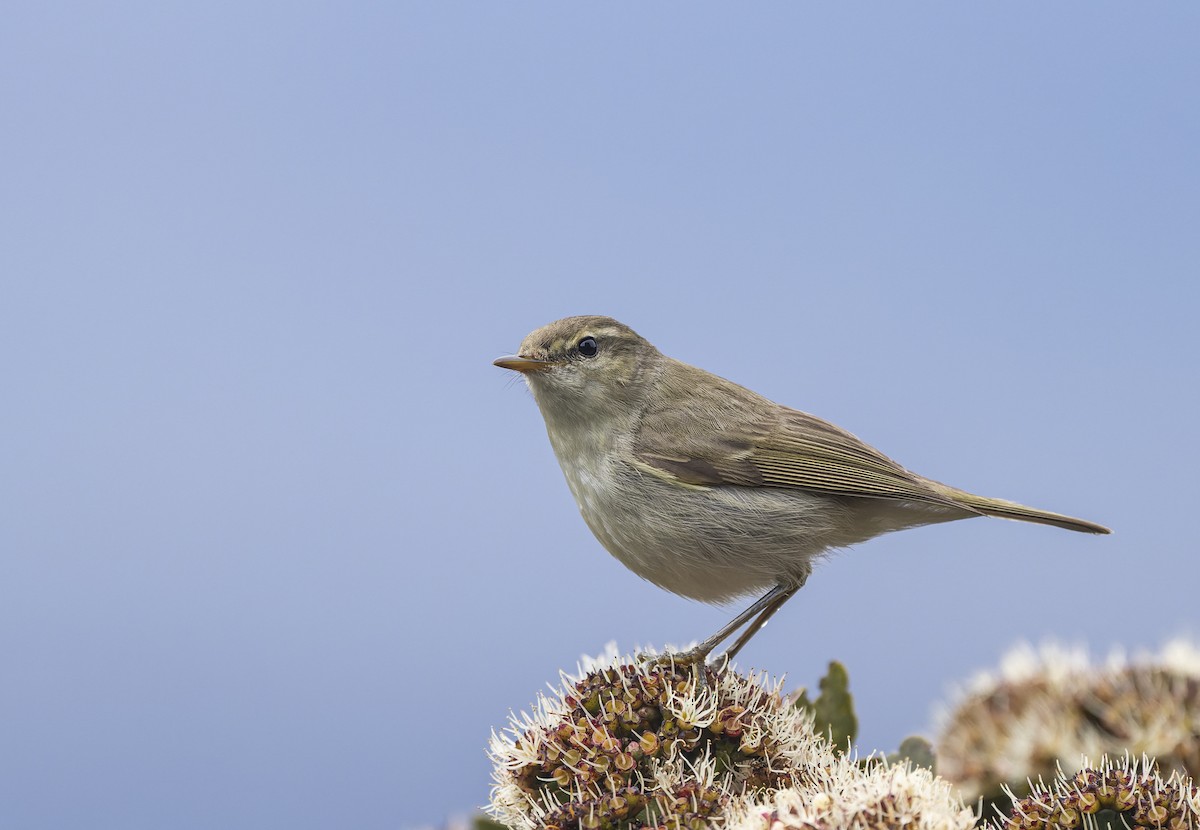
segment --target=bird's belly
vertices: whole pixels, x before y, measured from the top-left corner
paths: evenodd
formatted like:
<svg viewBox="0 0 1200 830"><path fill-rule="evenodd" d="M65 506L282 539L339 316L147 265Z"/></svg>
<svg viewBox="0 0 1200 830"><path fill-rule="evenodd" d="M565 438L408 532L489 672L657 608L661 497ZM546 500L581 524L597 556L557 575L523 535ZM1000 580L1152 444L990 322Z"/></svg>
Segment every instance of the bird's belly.
<svg viewBox="0 0 1200 830"><path fill-rule="evenodd" d="M720 602L763 591L779 583L801 583L807 578L813 558L834 544L830 534L838 522L838 511L843 509L835 500L803 492L735 487L687 488L653 477L608 456L589 463L562 464L577 505L590 529L607 550L638 575L674 593L703 601Z"/></svg>

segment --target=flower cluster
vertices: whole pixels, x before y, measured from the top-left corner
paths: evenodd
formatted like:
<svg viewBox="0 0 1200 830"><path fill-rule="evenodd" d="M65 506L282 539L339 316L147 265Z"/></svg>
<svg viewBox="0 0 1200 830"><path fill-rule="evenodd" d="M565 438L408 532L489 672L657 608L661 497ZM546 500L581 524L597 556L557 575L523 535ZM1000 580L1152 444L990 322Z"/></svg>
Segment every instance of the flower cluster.
<svg viewBox="0 0 1200 830"><path fill-rule="evenodd" d="M778 791L766 800L748 802L732 810L725 830L971 830L975 825L975 814L953 793L951 785L928 770L905 763L890 765L873 761L861 764L844 755L809 787Z"/></svg>
<svg viewBox="0 0 1200 830"><path fill-rule="evenodd" d="M957 784L967 799L1000 798L1005 787L1024 792L1027 779L1052 778L1060 767L1075 773L1081 756L1117 755L1128 752L1157 758L1163 768L1196 774L1200 767L1200 651L1185 642L1175 642L1157 656L1129 660L1116 655L1102 665L1094 665L1083 652L1044 647L1039 652L1024 646L1005 657L999 677L983 676L946 719L937 742L939 773Z"/></svg>
<svg viewBox="0 0 1200 830"><path fill-rule="evenodd" d="M1149 830L1197 830L1200 826L1200 792L1189 778L1176 771L1163 780L1155 763L1145 760L1140 764L1127 756L1114 763L1103 757L1095 768L1085 761L1084 768L1072 776L1060 774L1047 785L1040 782L1026 798L1015 800L1010 816L993 820L987 830L1073 830L1082 826L1092 828L1104 826Z"/></svg>
<svg viewBox="0 0 1200 830"><path fill-rule="evenodd" d="M490 814L509 827L602 830L609 828L702 828L722 816L733 798L805 784L835 760L829 745L814 734L808 717L781 699L779 684L766 684L764 678L709 666L677 665L668 657L619 657L613 652L576 676L564 676L560 692L540 699L535 714L513 718L507 732L493 736L491 755L496 766Z"/></svg>

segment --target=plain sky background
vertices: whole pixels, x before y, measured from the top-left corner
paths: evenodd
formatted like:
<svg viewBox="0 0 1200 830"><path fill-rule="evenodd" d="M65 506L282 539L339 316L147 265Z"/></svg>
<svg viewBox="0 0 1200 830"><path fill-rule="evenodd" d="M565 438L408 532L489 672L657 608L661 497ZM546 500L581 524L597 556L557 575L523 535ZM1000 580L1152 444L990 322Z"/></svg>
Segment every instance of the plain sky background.
<svg viewBox="0 0 1200 830"><path fill-rule="evenodd" d="M1197 308L1200 303L1200 7L1193 3L425 4L417 3L7 3L0 38L0 826L19 828L392 828L436 824L486 802L488 733L586 651L702 639L735 613L669 596L627 572L594 541L573 506L530 395L490 361L515 349L527 331L566 314L610 313L669 353L840 424L919 472L970 489L1107 522L1117 533L1104 539L1003 521L970 521L885 537L831 559L742 655L742 662L811 686L833 657L848 665L867 751L929 727L946 692L1024 638L1140 648L1197 630Z"/></svg>

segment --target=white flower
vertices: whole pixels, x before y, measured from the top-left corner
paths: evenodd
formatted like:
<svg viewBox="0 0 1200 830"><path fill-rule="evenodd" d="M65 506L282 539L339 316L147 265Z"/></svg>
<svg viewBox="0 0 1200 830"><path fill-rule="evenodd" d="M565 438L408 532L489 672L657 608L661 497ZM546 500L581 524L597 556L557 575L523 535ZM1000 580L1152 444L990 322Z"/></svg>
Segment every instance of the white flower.
<svg viewBox="0 0 1200 830"><path fill-rule="evenodd" d="M766 799L745 798L730 811L725 830L971 830L975 823L974 815L952 791L951 785L925 769L903 764L869 763L865 770L852 757L842 756L813 784L778 791Z"/></svg>
<svg viewBox="0 0 1200 830"><path fill-rule="evenodd" d="M678 692L670 688L664 706L683 729L699 728L703 729L711 725L716 716L718 700L716 692L707 688L697 688L697 678L693 678L685 689Z"/></svg>

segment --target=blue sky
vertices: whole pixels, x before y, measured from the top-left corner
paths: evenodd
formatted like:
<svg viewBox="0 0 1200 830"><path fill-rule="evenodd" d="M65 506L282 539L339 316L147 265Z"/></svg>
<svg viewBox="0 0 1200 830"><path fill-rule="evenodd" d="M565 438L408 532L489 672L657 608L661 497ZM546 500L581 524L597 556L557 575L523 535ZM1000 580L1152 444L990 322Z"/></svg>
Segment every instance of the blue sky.
<svg viewBox="0 0 1200 830"><path fill-rule="evenodd" d="M1109 523L1112 538L983 519L898 534L833 557L743 653L742 662L812 685L832 658L849 666L866 748L893 748L905 734L926 729L948 689L1025 637L1146 648L1197 629L1195 544L1200 141L1198 10L1193 4L637 4L21 4L8 8L0 42L4 159L0 193L0 454L0 825L27 828L410 828L468 812L487 799L487 734L584 652L703 638L735 612L674 598L630 575L593 540L574 508L530 396L490 363L534 328L566 314L612 314L671 354L842 425L919 472L959 486Z"/></svg>

